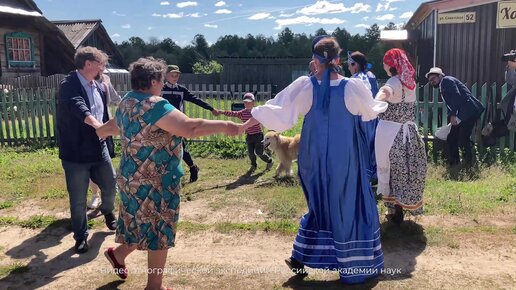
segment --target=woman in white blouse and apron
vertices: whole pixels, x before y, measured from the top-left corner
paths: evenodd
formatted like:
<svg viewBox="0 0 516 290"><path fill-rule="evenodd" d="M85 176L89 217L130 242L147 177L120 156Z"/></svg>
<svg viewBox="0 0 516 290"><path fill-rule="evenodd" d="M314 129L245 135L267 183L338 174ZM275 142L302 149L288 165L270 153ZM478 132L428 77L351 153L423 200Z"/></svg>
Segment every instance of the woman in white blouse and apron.
<svg viewBox="0 0 516 290"><path fill-rule="evenodd" d="M377 129L375 142L378 179L378 194L381 194L388 210L387 219L400 225L404 217L404 210L408 210L413 215L423 214L423 193L425 185L427 162L424 143L419 134L415 123L416 115L415 71L403 50L399 49L390 49L384 56L384 69L390 77L385 85L381 87L375 99L388 102L388 110L378 116L380 120Z"/></svg>

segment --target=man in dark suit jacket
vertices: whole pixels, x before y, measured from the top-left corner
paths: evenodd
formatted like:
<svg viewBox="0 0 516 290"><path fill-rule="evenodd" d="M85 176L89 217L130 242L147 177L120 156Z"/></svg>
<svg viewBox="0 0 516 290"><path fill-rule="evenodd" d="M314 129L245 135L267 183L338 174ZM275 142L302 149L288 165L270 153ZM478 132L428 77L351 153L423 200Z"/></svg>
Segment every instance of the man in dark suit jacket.
<svg viewBox="0 0 516 290"><path fill-rule="evenodd" d="M107 227L111 230L116 229L116 221L113 213L116 188L115 173L105 141L99 139L96 133L96 129L109 120L106 97L100 88L100 84L93 79L104 70L108 59L105 53L93 47L78 48L74 58L77 69L64 78L60 85L58 97L57 120L59 155L64 170L67 188L69 194L72 228L76 242L74 250L78 253L85 253L88 249L87 239L88 234L86 210L87 194L90 179L99 186L101 192L102 204L99 210L104 214Z"/></svg>
<svg viewBox="0 0 516 290"><path fill-rule="evenodd" d="M472 146L470 138L472 132L475 124L479 118L484 109L483 105L475 98L464 84L454 77L450 76L445 76L440 68L434 67L425 75L431 85L439 89L443 99L447 106L448 110L448 117L452 127L447 139L449 154L448 165L455 165L460 163L459 145L464 151L464 160L466 164L472 164L473 159L472 150Z"/></svg>

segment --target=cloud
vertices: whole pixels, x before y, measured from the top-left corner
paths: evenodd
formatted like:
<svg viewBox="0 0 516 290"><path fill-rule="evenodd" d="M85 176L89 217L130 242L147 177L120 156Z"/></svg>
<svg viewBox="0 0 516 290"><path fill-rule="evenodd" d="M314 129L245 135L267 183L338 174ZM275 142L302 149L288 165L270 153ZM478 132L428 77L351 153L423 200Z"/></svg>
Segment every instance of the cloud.
<svg viewBox="0 0 516 290"><path fill-rule="evenodd" d="M195 13L194 13L186 15L187 16L194 18L198 18L201 17L199 13L197 12Z"/></svg>
<svg viewBox="0 0 516 290"><path fill-rule="evenodd" d="M296 14L294 13L289 14L285 13L282 13L278 16L281 17L288 17L286 18L294 16Z"/></svg>
<svg viewBox="0 0 516 290"><path fill-rule="evenodd" d="M131 25L129 24L125 24L121 26L121 28L126 29L130 29L131 27Z"/></svg>
<svg viewBox="0 0 516 290"><path fill-rule="evenodd" d="M321 24L325 25L334 24L342 24L346 22L346 21L341 19L335 18L321 18L304 16L300 16L300 17L285 19L279 19L275 20L275 21L278 26L273 29L280 29L285 26L291 25L295 25L306 24L304 25Z"/></svg>
<svg viewBox="0 0 516 290"><path fill-rule="evenodd" d="M122 17L127 15L119 13L116 11L112 11L112 15L113 14L117 16L121 16Z"/></svg>
<svg viewBox="0 0 516 290"><path fill-rule="evenodd" d="M115 33L111 35L111 38L117 38L121 36L120 34L116 33Z"/></svg>
<svg viewBox="0 0 516 290"><path fill-rule="evenodd" d="M268 18L270 15L270 13L257 13L253 15L248 18L250 20L260 20Z"/></svg>
<svg viewBox="0 0 516 290"><path fill-rule="evenodd" d="M189 1L185 2L180 2L175 5L179 8L183 8L191 6L197 6L198 4L197 2L193 1Z"/></svg>
<svg viewBox="0 0 516 290"><path fill-rule="evenodd" d="M147 31L148 29L149 31L153 29L153 28L154 27L151 26L147 27Z"/></svg>
<svg viewBox="0 0 516 290"><path fill-rule="evenodd" d="M406 12L399 16L400 19L408 19L412 17L413 16L413 12L411 11L407 11L409 12Z"/></svg>
<svg viewBox="0 0 516 290"><path fill-rule="evenodd" d="M366 16L362 18L362 20L367 21L369 18L369 16Z"/></svg>
<svg viewBox="0 0 516 290"><path fill-rule="evenodd" d="M225 9L220 9L216 11L215 10L215 14L231 14L232 12L231 10Z"/></svg>
<svg viewBox="0 0 516 290"><path fill-rule="evenodd" d="M384 21L389 20L393 20L395 17L395 15L391 14L384 14L386 15L378 16L377 15L376 20Z"/></svg>
<svg viewBox="0 0 516 290"><path fill-rule="evenodd" d="M214 24L204 24L204 27L211 28L218 28L218 25Z"/></svg>
<svg viewBox="0 0 516 290"><path fill-rule="evenodd" d="M354 26L357 28L369 28L370 26L371 25L363 24L358 24Z"/></svg>
<svg viewBox="0 0 516 290"><path fill-rule="evenodd" d="M377 5L376 12L389 11L393 11L399 9L391 6L391 3L399 2L403 2L405 0L381 0Z"/></svg>
<svg viewBox="0 0 516 290"><path fill-rule="evenodd" d="M162 1L164 2L160 2L160 5L165 6L169 5L171 4L167 1Z"/></svg>
<svg viewBox="0 0 516 290"><path fill-rule="evenodd" d="M178 14L174 13L163 14L153 13L152 16L157 17L169 18L173 19L182 18L184 15L184 13L182 12Z"/></svg>
<svg viewBox="0 0 516 290"><path fill-rule="evenodd" d="M226 5L226 2L222 1L220 1L214 4L216 7L221 7Z"/></svg>
<svg viewBox="0 0 516 290"><path fill-rule="evenodd" d="M308 15L331 14L349 12L354 13L367 12L371 12L371 6L367 4L360 3L356 3L351 7L345 7L343 3L333 3L323 0L322 1L318 1L314 4L310 6L307 6L301 9L296 11L296 13Z"/></svg>

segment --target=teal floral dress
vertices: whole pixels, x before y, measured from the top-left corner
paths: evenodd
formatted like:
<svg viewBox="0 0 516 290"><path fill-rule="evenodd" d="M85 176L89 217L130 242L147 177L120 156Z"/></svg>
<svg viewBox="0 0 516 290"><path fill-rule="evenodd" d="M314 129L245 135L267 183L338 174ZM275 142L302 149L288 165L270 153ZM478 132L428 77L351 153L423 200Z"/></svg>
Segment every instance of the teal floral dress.
<svg viewBox="0 0 516 290"><path fill-rule="evenodd" d="M172 135L154 125L159 119L174 109L167 100L157 97L133 91L126 94L119 105L116 114L117 124L121 132L122 155L119 168L117 172L117 184L120 191L121 200L115 240L118 243L132 245L136 244L139 250L163 250L174 246L179 215L180 193L180 180L184 173L181 165L182 155L182 138Z"/></svg>

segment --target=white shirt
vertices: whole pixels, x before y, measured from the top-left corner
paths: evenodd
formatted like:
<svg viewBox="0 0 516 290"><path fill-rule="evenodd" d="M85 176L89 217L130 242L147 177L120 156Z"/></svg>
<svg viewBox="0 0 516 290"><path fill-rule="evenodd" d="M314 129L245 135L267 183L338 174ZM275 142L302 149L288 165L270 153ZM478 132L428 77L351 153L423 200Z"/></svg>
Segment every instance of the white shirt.
<svg viewBox="0 0 516 290"><path fill-rule="evenodd" d="M296 124L300 115L305 116L310 110L313 103L313 85L309 76L302 76L297 79L286 88L277 94L274 99L267 101L264 105L253 108L251 112L254 118L267 128L278 132L282 132L291 128ZM376 118L379 113L384 112L387 108L387 103L382 101L378 101L371 98L371 92L366 87L360 79L349 79L344 89L344 97L345 105L349 112L354 115L361 115L363 121L368 121ZM338 86L342 79L329 81L331 86Z"/></svg>
<svg viewBox="0 0 516 290"><path fill-rule="evenodd" d="M411 90L403 86L399 78L395 76L388 79L384 86L381 87L379 92L376 96L382 94L382 90L386 90L390 93L388 98L384 99L391 103L398 103L402 102L403 90L405 94L405 98L404 102L411 103L416 101L416 95L415 90Z"/></svg>
<svg viewBox="0 0 516 290"><path fill-rule="evenodd" d="M102 98L99 92L95 81L88 82L80 73L81 72L77 71L77 75L81 83L87 94L90 105L90 111L94 118L101 123L103 123L104 106Z"/></svg>

